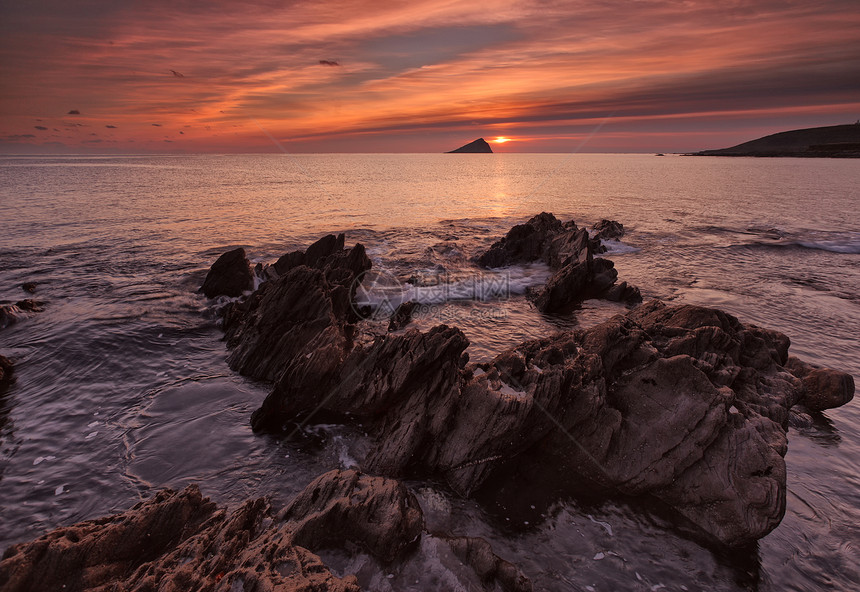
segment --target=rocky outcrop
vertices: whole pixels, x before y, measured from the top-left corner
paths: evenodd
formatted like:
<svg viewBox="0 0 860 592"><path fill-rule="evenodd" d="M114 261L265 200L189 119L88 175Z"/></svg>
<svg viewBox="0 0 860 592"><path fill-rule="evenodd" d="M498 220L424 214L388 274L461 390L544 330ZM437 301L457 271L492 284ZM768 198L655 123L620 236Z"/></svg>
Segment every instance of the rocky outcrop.
<svg viewBox="0 0 860 592"><path fill-rule="evenodd" d="M273 516L265 499L250 500L231 513L219 509L192 485L181 492L165 491L121 514L57 529L29 543L10 546L0 562L0 588L7 592L46 590L182 591L187 590L300 590L359 591L355 576L335 577L314 553L321 549L344 548L353 544L383 562L399 559L412 548L422 532L423 518L416 500L401 483L388 479L367 476L353 471L332 471L316 479L282 512Z"/></svg>
<svg viewBox="0 0 860 592"><path fill-rule="evenodd" d="M280 267L285 273L273 281L264 283L246 301L234 303L225 311L224 324L227 342L232 351L228 358L229 366L240 373L262 380L274 381L281 376L291 361L303 355L334 355L329 363L336 365L351 348L356 317L353 302L359 276L372 266L361 243L348 250L343 249L343 237L329 235L309 248L302 256L300 264L288 268Z"/></svg>
<svg viewBox="0 0 860 592"><path fill-rule="evenodd" d="M592 227L593 234L593 238L601 240L617 240L624 236L625 231L623 225L616 221L603 219Z"/></svg>
<svg viewBox="0 0 860 592"><path fill-rule="evenodd" d="M38 285L34 282L26 282L21 285L22 289L26 292L31 293L29 294L35 293L37 286Z"/></svg>
<svg viewBox="0 0 860 592"><path fill-rule="evenodd" d="M331 471L315 479L283 510L274 514L264 498L249 500L232 512L217 508L193 485L178 493L166 489L124 513L59 528L33 541L8 547L0 564L0 587L6 592L47 590L131 592L205 590L227 592L231 590L356 592L360 589L356 575L335 576L316 553L333 549L352 552L357 548L386 565L408 559L423 535L423 515L415 497L400 482L353 471ZM443 538L461 560L472 568L490 590L497 582L505 592L526 592L532 589L530 582L514 565L497 557L484 539Z"/></svg>
<svg viewBox="0 0 860 592"><path fill-rule="evenodd" d="M850 374L810 364L792 356L787 360L786 369L802 381L803 389L799 402L810 411L822 411L844 405L852 400L855 388L854 379Z"/></svg>
<svg viewBox="0 0 860 592"><path fill-rule="evenodd" d="M447 153L491 153L493 152L490 146L482 137Z"/></svg>
<svg viewBox="0 0 860 592"><path fill-rule="evenodd" d="M238 248L227 252L220 256L211 267L200 289L208 299L223 295L230 297L236 297L241 296L243 292L253 289L253 274L249 261L243 248Z"/></svg>
<svg viewBox="0 0 860 592"><path fill-rule="evenodd" d="M399 335L386 335L338 357L332 353L296 357L252 420L255 429L275 430L292 420L360 422L372 441L361 463L365 470L392 476L440 477L463 496L473 494L494 474L512 467L558 490L587 482L610 493L655 496L720 542L737 547L762 537L780 522L785 506L785 474L786 430L790 407L806 396L803 381L785 370L789 340L779 333L741 324L734 317L712 309L688 306L670 307L655 301L587 330L570 331L526 343L497 357L491 364L464 367L467 340L458 329L441 326L423 334L413 329Z"/></svg>
<svg viewBox="0 0 860 592"><path fill-rule="evenodd" d="M530 289L527 294L540 311L547 313L565 312L584 300L592 298L605 298L630 304L641 302L641 295L638 289L625 283L622 287L614 287L618 275L611 260L593 257L597 253L605 251L599 238L590 238L587 229L578 229L573 221L564 224L551 214L544 212L534 217L524 224L514 226L504 238L492 245L488 251L478 257L477 262L484 267L498 267L541 260L557 271L547 282L545 286ZM605 220L598 225L600 231L607 237L623 233L623 227L618 223Z"/></svg>

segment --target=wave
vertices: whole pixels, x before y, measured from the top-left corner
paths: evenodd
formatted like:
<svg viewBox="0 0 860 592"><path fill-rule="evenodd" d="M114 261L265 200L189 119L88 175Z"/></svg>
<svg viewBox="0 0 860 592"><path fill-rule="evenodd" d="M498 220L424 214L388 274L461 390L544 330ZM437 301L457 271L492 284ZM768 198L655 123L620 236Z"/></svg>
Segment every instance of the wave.
<svg viewBox="0 0 860 592"><path fill-rule="evenodd" d="M822 250L836 253L853 254L860 254L860 237L854 239L832 240L808 241L799 240L793 242L798 246L810 249Z"/></svg>
<svg viewBox="0 0 860 592"><path fill-rule="evenodd" d="M633 253L641 251L641 248L635 247L616 240L606 239L601 241L602 245L607 249L605 253L609 255Z"/></svg>

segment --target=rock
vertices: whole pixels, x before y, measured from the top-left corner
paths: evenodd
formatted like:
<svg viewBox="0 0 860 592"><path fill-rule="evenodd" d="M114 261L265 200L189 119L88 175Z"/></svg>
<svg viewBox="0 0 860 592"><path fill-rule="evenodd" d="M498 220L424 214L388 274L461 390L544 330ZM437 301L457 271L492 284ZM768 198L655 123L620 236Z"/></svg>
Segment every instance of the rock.
<svg viewBox="0 0 860 592"><path fill-rule="evenodd" d="M531 581L513 564L502 559L493 553L491 546L485 539L476 537L454 537L446 539L452 551L465 565L469 565L475 572L487 588L492 590L496 589L496 584L505 592L532 592L533 588Z"/></svg>
<svg viewBox="0 0 860 592"><path fill-rule="evenodd" d="M411 322L413 313L418 306L418 303L414 301L408 301L400 304L391 316L388 327L388 332L400 330Z"/></svg>
<svg viewBox="0 0 860 592"><path fill-rule="evenodd" d="M483 267L494 268L507 266L516 263L525 263L540 260L545 256L552 238L564 231L564 225L550 213L544 212L535 216L524 224L514 226L503 239L493 244L491 248L477 259L477 263Z"/></svg>
<svg viewBox="0 0 860 592"><path fill-rule="evenodd" d="M528 482L544 482L548 491L575 491L585 485L611 493L657 497L714 539L729 546L744 546L765 535L779 523L785 510L785 455L789 410L805 392L802 381L785 370L789 340L777 332L742 324L730 315L714 309L688 306L670 307L654 301L587 330L573 330L523 344L498 356L491 364L464 366L465 337L455 328L439 326L424 334L414 329L398 335L386 335L351 350L336 361L334 353L295 356L252 421L255 429L278 429L290 421L359 422L372 440L360 465L366 470L390 476L422 476L444 479L454 491L471 496L492 478L496 485L513 469Z"/></svg>
<svg viewBox="0 0 860 592"><path fill-rule="evenodd" d="M493 152L490 146L482 137L447 153L491 153Z"/></svg>
<svg viewBox="0 0 860 592"><path fill-rule="evenodd" d="M337 236L329 234L311 245L305 252L303 265L314 266L319 260L324 259L337 252L343 251L345 242L345 235L341 234Z"/></svg>
<svg viewBox="0 0 860 592"><path fill-rule="evenodd" d="M337 470L326 473L309 484L283 512L279 518L290 525L292 543L313 550L328 548L343 548L347 542L361 547L367 552L386 563L402 559L405 554L415 546L423 531L423 515L416 499L403 485L395 480L368 476L352 470L342 471Z"/></svg>
<svg viewBox="0 0 860 592"><path fill-rule="evenodd" d="M819 367L802 361L795 357L789 357L785 368L803 382L803 391L799 402L810 411L822 411L844 405L853 399L855 388L854 379L850 374L826 368Z"/></svg>
<svg viewBox="0 0 860 592"><path fill-rule="evenodd" d="M0 355L0 393L3 393L11 385L13 378L14 367L11 361L3 355Z"/></svg>
<svg viewBox="0 0 860 592"><path fill-rule="evenodd" d="M21 288L25 291L29 293L35 293L37 285L35 282L26 282L21 285Z"/></svg>
<svg viewBox="0 0 860 592"><path fill-rule="evenodd" d="M331 471L314 480L279 516L273 516L265 499L248 500L231 514L217 508L192 485L178 493L166 489L124 513L57 529L29 543L9 546L0 563L0 587L6 592L37 590L72 590L160 591L249 589L260 590L316 590L357 592L359 588L355 576L335 577L314 553L322 549L359 547L382 562L398 560L412 548L422 532L423 518L415 497L399 482L349 471Z"/></svg>
<svg viewBox="0 0 860 592"><path fill-rule="evenodd" d="M305 258L305 253L302 251L294 251L289 253L288 253L279 258L273 266L278 275L284 275L290 270L304 264Z"/></svg>
<svg viewBox="0 0 860 592"><path fill-rule="evenodd" d="M353 303L360 276L372 266L361 244L348 250L338 249L344 240L332 237L317 242L311 257L305 255L305 262L313 262L313 268L303 264L291 269L274 281L266 282L245 301L231 305L225 312L224 325L228 347L233 348L227 360L231 368L245 375L268 381L276 381L293 360L302 356L329 355L327 363L335 365L352 349L353 323L357 318Z"/></svg>
<svg viewBox="0 0 860 592"><path fill-rule="evenodd" d="M248 259L243 248L237 248L222 255L215 261L207 275L201 289L207 298L212 298L222 295L233 297L241 296L243 292L253 289L253 273Z"/></svg>
<svg viewBox="0 0 860 592"><path fill-rule="evenodd" d="M616 240L622 238L625 232L623 225L616 221L603 219L592 227L593 233L593 238L600 240Z"/></svg>
<svg viewBox="0 0 860 592"><path fill-rule="evenodd" d="M551 214L544 212L534 217L524 224L513 227L503 239L493 244L491 248L477 259L478 264L487 267L498 267L541 260L557 271L542 288L531 288L528 292L529 297L540 311L546 313L566 312L587 298L605 298L630 304L642 302L638 289L625 283L624 287L613 287L618 276L613 264L609 259L595 258L594 255L606 251L598 238L590 238L587 229L578 229L573 221L563 224ZM623 227L619 223L605 220L595 226L607 235L618 236L623 233Z"/></svg>
<svg viewBox="0 0 860 592"><path fill-rule="evenodd" d="M0 330L16 322L31 315L27 313L43 312L45 303L31 299L26 299L12 304L0 305Z"/></svg>

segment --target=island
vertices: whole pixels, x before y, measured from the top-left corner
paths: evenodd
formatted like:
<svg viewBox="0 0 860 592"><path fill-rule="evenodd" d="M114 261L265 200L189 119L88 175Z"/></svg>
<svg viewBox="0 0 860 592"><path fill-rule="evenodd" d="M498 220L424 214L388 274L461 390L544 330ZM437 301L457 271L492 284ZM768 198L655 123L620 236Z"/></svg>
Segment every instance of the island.
<svg viewBox="0 0 860 592"><path fill-rule="evenodd" d="M448 153L493 153L493 152L490 146L482 137L473 141L454 150L447 152Z"/></svg>
<svg viewBox="0 0 860 592"><path fill-rule="evenodd" d="M766 157L805 157L856 158L860 157L860 122L854 124L820 127L786 131L766 136L728 148L696 152L688 155L697 156L743 156Z"/></svg>

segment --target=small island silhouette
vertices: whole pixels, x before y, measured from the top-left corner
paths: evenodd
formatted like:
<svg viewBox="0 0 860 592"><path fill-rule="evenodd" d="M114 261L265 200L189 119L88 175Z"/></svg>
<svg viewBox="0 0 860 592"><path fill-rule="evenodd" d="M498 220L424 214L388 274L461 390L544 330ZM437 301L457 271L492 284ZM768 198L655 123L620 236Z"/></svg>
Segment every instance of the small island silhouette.
<svg viewBox="0 0 860 592"><path fill-rule="evenodd" d="M767 157L805 157L860 158L860 122L852 124L810 128L780 132L740 144L729 148L696 152L692 156L744 156Z"/></svg>
<svg viewBox="0 0 860 592"><path fill-rule="evenodd" d="M493 153L493 152L490 146L482 137L447 153Z"/></svg>

